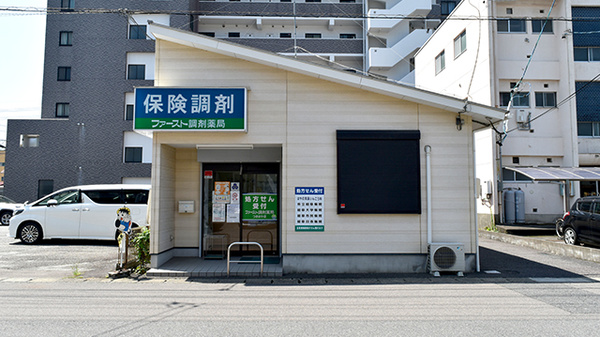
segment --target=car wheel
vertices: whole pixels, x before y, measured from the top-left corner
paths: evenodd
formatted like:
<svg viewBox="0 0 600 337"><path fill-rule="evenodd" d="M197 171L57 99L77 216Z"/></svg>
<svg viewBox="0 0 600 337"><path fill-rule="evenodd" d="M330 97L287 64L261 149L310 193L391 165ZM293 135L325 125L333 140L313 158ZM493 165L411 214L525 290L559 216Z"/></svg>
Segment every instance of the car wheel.
<svg viewBox="0 0 600 337"><path fill-rule="evenodd" d="M22 226L19 231L19 237L23 243L28 244L34 244L39 242L43 238L41 227L37 224L29 223Z"/></svg>
<svg viewBox="0 0 600 337"><path fill-rule="evenodd" d="M561 217L560 219L556 220L556 233L559 238L564 238L564 231L563 227L564 221Z"/></svg>
<svg viewBox="0 0 600 337"><path fill-rule="evenodd" d="M10 220L12 216L12 211L4 211L0 213L0 224L3 225L8 225L10 224Z"/></svg>
<svg viewBox="0 0 600 337"><path fill-rule="evenodd" d="M570 245L574 245L578 244L578 241L577 234L573 228L571 227L567 227L569 228L564 229L564 241L565 243Z"/></svg>

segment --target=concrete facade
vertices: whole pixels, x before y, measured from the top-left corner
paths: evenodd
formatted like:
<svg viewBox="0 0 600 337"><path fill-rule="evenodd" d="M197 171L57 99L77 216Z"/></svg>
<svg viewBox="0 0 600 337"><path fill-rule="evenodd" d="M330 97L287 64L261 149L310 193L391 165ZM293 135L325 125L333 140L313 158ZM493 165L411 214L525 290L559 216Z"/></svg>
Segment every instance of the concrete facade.
<svg viewBox="0 0 600 337"><path fill-rule="evenodd" d="M567 187L566 204L563 199L564 183L535 181L502 169L506 167L565 167L596 166L595 158L599 150L597 136L580 136L578 106L585 100L577 92L577 83L585 83L600 71L600 63L574 61L574 47L581 36L596 36L574 31L573 22L559 19L575 17L574 7L599 8L593 2L564 0L553 3L542 1L500 1L481 3L462 2L416 55L416 87L436 90L448 94L507 109L506 124L496 127L500 134L487 130L477 135L477 176L480 180L482 193L478 209L483 227L490 224L490 212L495 215L495 221L504 221L503 206L503 189L522 190L525 196L525 223L548 223L560 216L580 194L597 193L597 188L580 190L579 182L571 182ZM516 84L520 85L514 92L529 101L514 101L509 108L504 101ZM521 25L509 26L508 31L499 28L499 20L485 20L489 17L510 20ZM466 33L466 50L457 53L455 41L462 33ZM547 17L551 18L545 32L534 31L533 22L544 22ZM435 61L445 50L445 67L441 70L436 67ZM600 41L593 37L585 46L598 46ZM541 95L548 95L554 102L550 104L543 103ZM471 17L475 20L452 20L460 17Z"/></svg>

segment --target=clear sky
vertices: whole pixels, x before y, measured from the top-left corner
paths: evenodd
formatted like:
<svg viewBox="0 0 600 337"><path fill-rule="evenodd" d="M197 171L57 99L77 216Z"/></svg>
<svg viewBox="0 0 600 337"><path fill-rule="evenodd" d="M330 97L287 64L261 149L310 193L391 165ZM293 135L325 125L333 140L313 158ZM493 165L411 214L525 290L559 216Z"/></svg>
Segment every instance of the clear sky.
<svg viewBox="0 0 600 337"><path fill-rule="evenodd" d="M34 14L0 11L0 144L5 144L6 134L6 119L41 118L41 104L44 50L46 17L45 13ZM0 8L14 7L23 8L29 7L46 8L47 0L0 0Z"/></svg>

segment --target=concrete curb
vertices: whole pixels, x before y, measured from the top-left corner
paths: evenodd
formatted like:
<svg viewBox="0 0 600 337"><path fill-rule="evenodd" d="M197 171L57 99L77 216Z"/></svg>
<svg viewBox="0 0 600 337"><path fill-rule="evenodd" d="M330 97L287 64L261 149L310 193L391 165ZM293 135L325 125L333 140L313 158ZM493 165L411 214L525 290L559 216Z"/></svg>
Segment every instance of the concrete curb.
<svg viewBox="0 0 600 337"><path fill-rule="evenodd" d="M553 242L541 239L514 235L496 232L483 231L479 231L479 236L485 238L536 249L540 251L562 256L571 257L594 262L600 262L600 249L580 246L574 246L565 244L561 242Z"/></svg>

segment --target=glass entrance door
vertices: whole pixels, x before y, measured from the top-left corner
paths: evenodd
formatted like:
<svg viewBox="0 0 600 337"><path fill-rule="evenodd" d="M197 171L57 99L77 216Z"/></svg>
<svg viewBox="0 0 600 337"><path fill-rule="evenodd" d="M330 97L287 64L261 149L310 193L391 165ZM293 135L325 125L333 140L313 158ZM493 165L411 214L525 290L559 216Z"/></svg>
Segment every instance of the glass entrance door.
<svg viewBox="0 0 600 337"><path fill-rule="evenodd" d="M203 257L208 258L225 258L227 247L233 242L257 242L261 244L264 250L265 256L279 256L279 164L262 164L245 163L241 164L204 164L203 195ZM260 249L253 245L241 245L232 247L232 255L256 256L260 254Z"/></svg>

